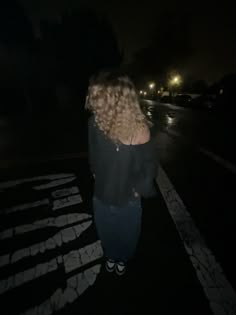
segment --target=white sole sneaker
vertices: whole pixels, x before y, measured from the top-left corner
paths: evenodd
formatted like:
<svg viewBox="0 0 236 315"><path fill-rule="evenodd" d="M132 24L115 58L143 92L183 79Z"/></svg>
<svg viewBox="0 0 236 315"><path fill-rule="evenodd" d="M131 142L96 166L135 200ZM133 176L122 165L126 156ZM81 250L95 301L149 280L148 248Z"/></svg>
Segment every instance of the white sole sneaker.
<svg viewBox="0 0 236 315"><path fill-rule="evenodd" d="M121 276L122 275L126 272L126 267L124 263L120 262L121 263L117 263L115 266L115 270L117 274L117 275Z"/></svg>
<svg viewBox="0 0 236 315"><path fill-rule="evenodd" d="M115 269L115 262L111 260L107 260L106 263L105 267L106 265L106 270L109 272L113 272Z"/></svg>

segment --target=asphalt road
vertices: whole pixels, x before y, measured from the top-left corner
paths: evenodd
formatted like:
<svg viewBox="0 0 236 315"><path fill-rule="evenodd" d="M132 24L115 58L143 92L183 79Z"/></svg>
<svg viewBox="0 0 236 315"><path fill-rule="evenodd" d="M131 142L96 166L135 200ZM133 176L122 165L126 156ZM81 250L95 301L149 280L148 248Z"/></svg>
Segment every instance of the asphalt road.
<svg viewBox="0 0 236 315"><path fill-rule="evenodd" d="M127 274L120 278L104 270L103 252L93 225L91 201L92 191L92 181L87 164L85 139L81 142L81 135L75 119L73 124L66 123L61 142L52 119L48 124L47 133L53 130L46 144L43 135L32 151L22 153L22 158L6 158L1 164L1 181L0 185L1 207L0 296L1 314L101 314L135 314L139 311L152 312L163 314L236 314L236 275L235 271L236 259L234 254L235 242L235 158L233 151L234 126L233 117L150 102L147 102L147 108L155 124L153 131L154 136L158 137L159 157L161 167L157 179L157 197L143 201L143 227L137 254L128 267ZM57 145L50 143L53 139L57 139ZM43 134L35 127L38 135Z"/></svg>

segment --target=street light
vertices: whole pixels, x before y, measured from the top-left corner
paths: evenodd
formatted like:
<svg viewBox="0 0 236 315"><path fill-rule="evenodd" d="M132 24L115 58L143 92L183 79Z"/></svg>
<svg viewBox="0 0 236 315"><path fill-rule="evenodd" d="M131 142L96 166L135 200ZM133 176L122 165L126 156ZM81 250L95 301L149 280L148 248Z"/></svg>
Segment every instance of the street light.
<svg viewBox="0 0 236 315"><path fill-rule="evenodd" d="M150 95L152 98L156 96L155 95L156 91L155 93L156 89L155 90L156 85L155 82L151 82L149 83Z"/></svg>
<svg viewBox="0 0 236 315"><path fill-rule="evenodd" d="M176 75L170 79L169 84L172 86L179 86L181 84L181 80L182 81L180 76L178 75Z"/></svg>
<svg viewBox="0 0 236 315"><path fill-rule="evenodd" d="M182 81L182 80L181 76L177 74L177 75L172 76L169 81L170 92L170 96L173 97L174 95L174 90L175 92L180 85L181 85Z"/></svg>
<svg viewBox="0 0 236 315"><path fill-rule="evenodd" d="M151 90L154 89L155 85L155 83L151 83L150 82L149 87Z"/></svg>

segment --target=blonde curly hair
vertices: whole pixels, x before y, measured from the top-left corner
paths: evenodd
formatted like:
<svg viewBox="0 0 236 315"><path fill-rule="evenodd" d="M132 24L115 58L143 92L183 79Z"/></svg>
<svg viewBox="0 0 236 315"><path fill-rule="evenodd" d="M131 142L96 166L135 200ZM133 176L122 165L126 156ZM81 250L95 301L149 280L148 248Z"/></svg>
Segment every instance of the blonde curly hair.
<svg viewBox="0 0 236 315"><path fill-rule="evenodd" d="M97 76L92 78L90 82L86 104L85 108L94 113L95 117L95 121L99 129L115 143L128 142L141 130L152 126L151 122L145 116L140 107L138 96L134 85L127 75L118 75L105 72L106 73L101 73Z"/></svg>

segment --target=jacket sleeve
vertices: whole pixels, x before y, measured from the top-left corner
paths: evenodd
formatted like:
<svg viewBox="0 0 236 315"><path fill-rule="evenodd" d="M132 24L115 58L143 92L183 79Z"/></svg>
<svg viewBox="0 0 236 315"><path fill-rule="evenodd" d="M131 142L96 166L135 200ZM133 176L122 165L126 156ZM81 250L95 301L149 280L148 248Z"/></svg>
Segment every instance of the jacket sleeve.
<svg viewBox="0 0 236 315"><path fill-rule="evenodd" d="M135 163L136 164L135 169L135 189L141 196L146 198L150 197L155 196L157 192L155 185L155 180L158 174L159 163L158 159L157 144L155 139L152 139L151 143L146 147L140 147L140 151L136 152Z"/></svg>

